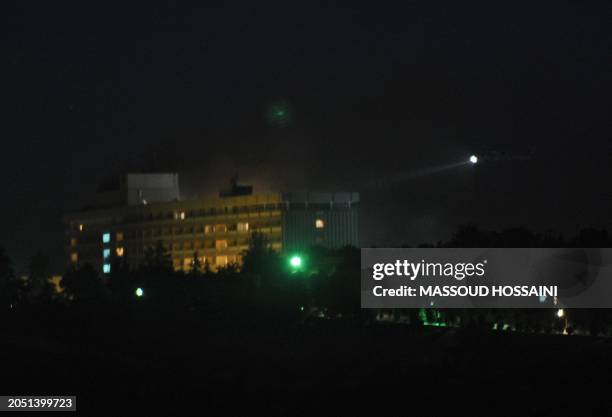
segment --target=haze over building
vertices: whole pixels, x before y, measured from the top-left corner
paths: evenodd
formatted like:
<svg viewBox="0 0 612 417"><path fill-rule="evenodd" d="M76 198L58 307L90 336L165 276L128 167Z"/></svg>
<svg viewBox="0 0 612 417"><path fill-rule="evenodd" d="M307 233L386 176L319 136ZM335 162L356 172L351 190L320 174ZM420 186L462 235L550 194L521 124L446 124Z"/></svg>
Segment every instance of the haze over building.
<svg viewBox="0 0 612 417"><path fill-rule="evenodd" d="M190 271L196 262L217 269L232 264L240 264L252 233L261 233L272 249L281 252L303 249L315 245L331 248L359 245L358 224L359 194L352 192L279 192L253 193L252 187L240 185L233 179L231 189L220 192L218 197L181 200L178 173L156 173L152 174L128 174L101 187L92 206L65 216L68 264L74 267L88 263L104 274L110 273L114 261L122 257L131 266L143 265L148 252L160 244L168 251L175 270Z"/></svg>

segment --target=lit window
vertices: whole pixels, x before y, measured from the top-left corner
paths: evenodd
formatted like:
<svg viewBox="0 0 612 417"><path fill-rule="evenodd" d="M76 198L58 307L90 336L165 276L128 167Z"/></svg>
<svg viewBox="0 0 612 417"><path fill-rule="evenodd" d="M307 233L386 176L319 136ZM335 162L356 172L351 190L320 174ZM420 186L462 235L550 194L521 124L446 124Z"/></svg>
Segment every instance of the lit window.
<svg viewBox="0 0 612 417"><path fill-rule="evenodd" d="M103 266L103 273L108 274L111 272L111 265L107 263L106 262Z"/></svg>
<svg viewBox="0 0 612 417"><path fill-rule="evenodd" d="M211 233L211 226L209 225L205 225L204 229L204 233L207 234Z"/></svg>
<svg viewBox="0 0 612 417"><path fill-rule="evenodd" d="M240 232L248 232L249 228L249 223L245 223L247 222L243 223L238 223L237 226L237 231Z"/></svg>
<svg viewBox="0 0 612 417"><path fill-rule="evenodd" d="M325 227L325 223L324 220L319 218L315 220L315 225L316 229L323 229Z"/></svg>
<svg viewBox="0 0 612 417"><path fill-rule="evenodd" d="M124 236L123 232L117 232L116 235L116 241L119 242L123 241L124 240Z"/></svg>
<svg viewBox="0 0 612 417"><path fill-rule="evenodd" d="M181 259L176 258L174 259L173 260L173 266L175 270L179 270L181 267Z"/></svg>
<svg viewBox="0 0 612 417"><path fill-rule="evenodd" d="M104 249L103 252L103 257L104 259L108 259L110 256L110 249Z"/></svg>
<svg viewBox="0 0 612 417"><path fill-rule="evenodd" d="M55 275L50 278L49 281L53 290L56 294L61 293L65 290L61 287L60 283L62 279L62 276Z"/></svg>
<svg viewBox="0 0 612 417"><path fill-rule="evenodd" d="M218 233L223 233L227 232L227 226L224 224L219 224L214 227L214 231Z"/></svg>
<svg viewBox="0 0 612 417"><path fill-rule="evenodd" d="M226 240L216 240L215 243L215 249L218 250L222 250L227 248L228 246L228 241Z"/></svg>
<svg viewBox="0 0 612 417"><path fill-rule="evenodd" d="M76 246L77 244L77 239L75 238L71 238L70 244L72 245L70 246Z"/></svg>
<svg viewBox="0 0 612 417"><path fill-rule="evenodd" d="M84 226L83 224L79 224L78 229L80 230L78 231L83 231L84 227Z"/></svg>
<svg viewBox="0 0 612 417"><path fill-rule="evenodd" d="M180 211L182 212L174 212L174 218L177 220L184 220L186 216L184 211Z"/></svg>
<svg viewBox="0 0 612 417"><path fill-rule="evenodd" d="M117 247L116 250L116 254L118 257L122 257L124 254L124 248L122 247Z"/></svg>
<svg viewBox="0 0 612 417"><path fill-rule="evenodd" d="M109 243L110 241L110 233L105 233L102 235L102 239L103 243Z"/></svg>
<svg viewBox="0 0 612 417"><path fill-rule="evenodd" d="M226 256L217 256L216 259L216 264L218 267L222 267L227 265L228 263L228 257Z"/></svg>
<svg viewBox="0 0 612 417"><path fill-rule="evenodd" d="M193 265L193 258L184 258L183 265L183 269L187 271L191 269Z"/></svg>
<svg viewBox="0 0 612 417"><path fill-rule="evenodd" d="M72 253L70 257L71 261L71 262L76 263L78 262L78 253Z"/></svg>

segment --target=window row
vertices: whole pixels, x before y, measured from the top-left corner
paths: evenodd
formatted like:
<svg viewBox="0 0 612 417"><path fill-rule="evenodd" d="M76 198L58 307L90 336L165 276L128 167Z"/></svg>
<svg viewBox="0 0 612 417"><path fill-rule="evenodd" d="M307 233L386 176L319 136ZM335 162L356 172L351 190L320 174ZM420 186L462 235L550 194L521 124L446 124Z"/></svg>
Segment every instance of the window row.
<svg viewBox="0 0 612 417"><path fill-rule="evenodd" d="M126 221L136 222L141 221L164 220L184 220L188 218L196 218L230 214L251 213L277 211L285 207L285 205L276 203L272 204L264 204L244 206L222 207L214 207L195 210L189 210L185 211L181 210L177 210L168 212L153 213L149 213L134 215L130 215L126 217Z"/></svg>
<svg viewBox="0 0 612 417"><path fill-rule="evenodd" d="M239 232L243 233L251 231L249 224L245 222L243 223L239 223L227 225L223 224L213 225L197 225L185 227L173 227L149 229L134 231L129 233L129 237L149 237L168 236L186 234L211 234L216 233Z"/></svg>
<svg viewBox="0 0 612 417"><path fill-rule="evenodd" d="M193 271L196 267L203 270L207 265L210 267L225 267L231 264L239 264L243 261L240 255L217 255L209 257L205 256L178 258L173 258L173 266L175 270L182 270L186 272Z"/></svg>

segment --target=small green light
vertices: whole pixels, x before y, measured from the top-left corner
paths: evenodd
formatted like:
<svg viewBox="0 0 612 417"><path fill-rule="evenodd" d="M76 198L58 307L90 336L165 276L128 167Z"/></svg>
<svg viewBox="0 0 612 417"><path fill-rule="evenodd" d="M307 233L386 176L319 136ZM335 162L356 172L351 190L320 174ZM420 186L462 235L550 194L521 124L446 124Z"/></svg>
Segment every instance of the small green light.
<svg viewBox="0 0 612 417"><path fill-rule="evenodd" d="M280 110L276 112L276 115L279 117L283 117L285 114L286 113L282 110Z"/></svg>
<svg viewBox="0 0 612 417"><path fill-rule="evenodd" d="M138 297L142 297L144 294L144 293L143 289L139 287L135 291L136 296Z"/></svg>
<svg viewBox="0 0 612 417"><path fill-rule="evenodd" d="M300 306L300 311L304 311L304 306Z"/></svg>
<svg viewBox="0 0 612 417"><path fill-rule="evenodd" d="M295 268L299 268L302 264L302 260L300 256L293 256L292 258L291 256L290 262L291 266Z"/></svg>

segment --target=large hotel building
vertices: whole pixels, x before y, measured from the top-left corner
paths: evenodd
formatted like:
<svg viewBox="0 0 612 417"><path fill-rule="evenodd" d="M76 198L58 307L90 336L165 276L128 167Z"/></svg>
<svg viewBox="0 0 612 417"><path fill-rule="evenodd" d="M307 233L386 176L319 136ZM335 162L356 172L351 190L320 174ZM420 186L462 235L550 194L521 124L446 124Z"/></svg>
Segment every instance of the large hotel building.
<svg viewBox="0 0 612 417"><path fill-rule="evenodd" d="M358 246L358 218L359 194L348 192L321 193L303 192L254 194L250 186L240 186L233 182L231 189L211 198L180 199L178 174L127 174L114 184L110 184L97 193L93 206L66 215L66 243L68 264L76 267L88 263L105 275L110 273L114 259L124 258L131 267L144 263L146 252L161 242L171 257L175 270L190 271L197 256L201 264L208 263L212 270L233 263L240 264L242 254L247 247L251 234L255 232L263 234L272 248L280 252L303 249L313 245L337 248L350 245Z"/></svg>

